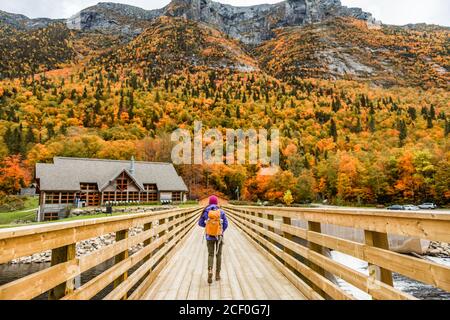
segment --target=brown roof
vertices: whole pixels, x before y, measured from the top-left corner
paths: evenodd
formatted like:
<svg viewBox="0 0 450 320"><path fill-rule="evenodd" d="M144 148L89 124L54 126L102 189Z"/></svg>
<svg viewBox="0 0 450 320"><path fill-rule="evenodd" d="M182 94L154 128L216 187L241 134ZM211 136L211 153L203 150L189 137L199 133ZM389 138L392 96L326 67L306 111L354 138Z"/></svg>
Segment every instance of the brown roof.
<svg viewBox="0 0 450 320"><path fill-rule="evenodd" d="M36 178L40 180L40 190L47 191L76 191L80 190L80 183L96 183L100 189L105 187L121 173L124 171L133 178L140 188L145 184L156 184L159 191L188 191L187 187L182 179L177 173L172 163L141 162L139 161L134 161L134 174L131 173L131 165L132 161L122 161L93 159L71 158L56 157L53 164L44 164L40 163L36 164Z"/></svg>

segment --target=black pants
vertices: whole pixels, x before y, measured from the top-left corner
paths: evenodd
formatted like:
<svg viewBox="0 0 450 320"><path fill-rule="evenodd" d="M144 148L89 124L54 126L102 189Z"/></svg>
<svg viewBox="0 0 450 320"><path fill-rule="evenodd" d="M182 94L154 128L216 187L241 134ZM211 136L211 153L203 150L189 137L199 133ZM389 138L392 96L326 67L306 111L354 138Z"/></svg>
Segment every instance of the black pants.
<svg viewBox="0 0 450 320"><path fill-rule="evenodd" d="M223 240L219 241L220 240L207 240L208 256L208 268L212 270L214 263L214 257L216 254L216 273L220 273L221 269L221 258L222 254Z"/></svg>

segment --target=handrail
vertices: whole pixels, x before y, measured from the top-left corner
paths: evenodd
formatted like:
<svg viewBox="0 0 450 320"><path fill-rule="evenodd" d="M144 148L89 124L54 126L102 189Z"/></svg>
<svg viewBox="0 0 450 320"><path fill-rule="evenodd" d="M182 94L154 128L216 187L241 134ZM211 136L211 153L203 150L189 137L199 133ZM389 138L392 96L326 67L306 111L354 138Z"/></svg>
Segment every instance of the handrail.
<svg viewBox="0 0 450 320"><path fill-rule="evenodd" d="M415 298L393 287L392 271L410 278L450 292L450 268L433 262L394 252L389 250L388 233L422 238L438 241L448 241L450 234L450 215L427 213L423 214L389 213L377 210L366 211L337 209L288 208L239 206L228 205L224 208L238 227L256 244L258 248L281 262L280 271L286 274L289 270L295 272L302 282L297 286L306 296L311 295L311 290L320 293L322 297L336 299L349 299L347 293L330 281L326 275L328 273L349 283L370 295L375 299L413 299ZM365 244L321 233L321 224L332 224L340 226L357 228L364 230ZM326 254L328 250L335 250L365 261L369 263L369 275L361 273L333 260ZM307 229L293 225L293 220L302 220L307 222ZM295 238L303 239L303 244L299 243Z"/></svg>
<svg viewBox="0 0 450 320"><path fill-rule="evenodd" d="M195 223L201 208L195 207L186 209L177 209L120 216L15 228L13 229L0 230L0 264L28 255L52 250L52 262L50 267L0 286L0 300L31 299L49 291L49 299L90 299L110 284L114 282L114 289L108 293L107 298L122 299L127 298L133 287L138 284L138 290L144 283L147 287L162 269L161 265L167 262L167 258L173 255ZM85 240L101 236L116 232L116 242L83 257L76 258L76 243ZM74 289L74 278L86 271L113 258L115 262L113 266L107 270L79 288ZM144 231L132 237L128 236L129 228L144 226ZM129 257L129 249L143 242L145 246ZM128 277L130 270L140 262L144 263Z"/></svg>

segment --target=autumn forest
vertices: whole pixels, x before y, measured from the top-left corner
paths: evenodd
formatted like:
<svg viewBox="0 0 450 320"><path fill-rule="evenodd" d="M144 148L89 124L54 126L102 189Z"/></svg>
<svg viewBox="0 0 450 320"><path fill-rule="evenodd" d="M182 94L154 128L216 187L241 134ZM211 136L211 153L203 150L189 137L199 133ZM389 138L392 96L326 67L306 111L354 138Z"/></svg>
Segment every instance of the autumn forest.
<svg viewBox="0 0 450 320"><path fill-rule="evenodd" d="M276 128L281 132L281 169L273 176L261 174L262 166L177 166L189 189L192 200L214 192L235 200L238 187L241 200L280 203L289 189L295 203L327 200L337 205L368 205L432 201L442 205L450 204L450 101L448 72L450 52L449 30L444 28L402 30L387 27L374 31L354 21L342 20L327 23L325 52L335 52L337 57L359 56L365 65L372 65L374 69L342 75L326 71L325 60L318 59L310 46L317 34L309 26L304 34L301 29L280 32L277 37L259 47L246 46L206 26L181 19L164 18L152 23L145 32L127 43L115 36L71 31L60 23L32 32L1 27L0 64L0 194L14 194L32 182L34 163L51 161L54 156L118 159L129 159L133 156L142 161L170 161L172 146L170 135L176 128L193 129L194 121L202 121L204 127L225 129ZM376 54L366 55L355 47L358 43L384 52L384 56ZM332 32L335 25L345 26L346 34ZM447 68L445 72L428 67L438 62ZM389 69L382 61L391 58Z"/></svg>

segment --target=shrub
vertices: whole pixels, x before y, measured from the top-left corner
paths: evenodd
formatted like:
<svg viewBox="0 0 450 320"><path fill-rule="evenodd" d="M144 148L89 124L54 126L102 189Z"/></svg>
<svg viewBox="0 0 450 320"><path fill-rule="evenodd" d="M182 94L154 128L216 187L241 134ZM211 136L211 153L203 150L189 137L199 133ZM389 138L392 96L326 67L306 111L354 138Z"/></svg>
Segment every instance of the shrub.
<svg viewBox="0 0 450 320"><path fill-rule="evenodd" d="M26 198L21 197L17 196L1 195L0 193L0 211L3 212L10 212L24 209L25 208L25 204Z"/></svg>

